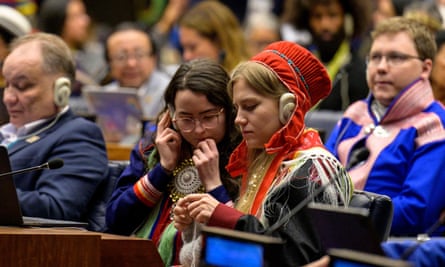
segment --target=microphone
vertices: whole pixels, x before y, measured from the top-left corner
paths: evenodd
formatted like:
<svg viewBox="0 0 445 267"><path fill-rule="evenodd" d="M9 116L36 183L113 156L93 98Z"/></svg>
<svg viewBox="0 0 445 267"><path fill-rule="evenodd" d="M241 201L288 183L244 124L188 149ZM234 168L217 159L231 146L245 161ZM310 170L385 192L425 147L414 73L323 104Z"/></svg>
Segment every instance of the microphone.
<svg viewBox="0 0 445 267"><path fill-rule="evenodd" d="M9 172L0 174L0 177L11 175L21 174L24 173L37 170L44 169L56 169L61 168L64 164L63 160L58 158L54 159L53 159L41 165L23 169Z"/></svg>

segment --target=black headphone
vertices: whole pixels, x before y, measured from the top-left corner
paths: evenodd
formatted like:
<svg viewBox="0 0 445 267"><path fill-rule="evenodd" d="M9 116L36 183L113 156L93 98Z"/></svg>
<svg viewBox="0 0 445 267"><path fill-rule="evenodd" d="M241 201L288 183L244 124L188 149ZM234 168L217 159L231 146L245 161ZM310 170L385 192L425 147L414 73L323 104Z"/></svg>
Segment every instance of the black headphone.
<svg viewBox="0 0 445 267"><path fill-rule="evenodd" d="M69 98L71 94L71 82L68 78L64 77L60 77L55 81L54 86L54 102L56 106L61 107L65 107L69 102Z"/></svg>
<svg viewBox="0 0 445 267"><path fill-rule="evenodd" d="M281 95L279 102L279 119L282 124L286 124L290 118L296 106L296 99L294 94L290 93L285 93Z"/></svg>

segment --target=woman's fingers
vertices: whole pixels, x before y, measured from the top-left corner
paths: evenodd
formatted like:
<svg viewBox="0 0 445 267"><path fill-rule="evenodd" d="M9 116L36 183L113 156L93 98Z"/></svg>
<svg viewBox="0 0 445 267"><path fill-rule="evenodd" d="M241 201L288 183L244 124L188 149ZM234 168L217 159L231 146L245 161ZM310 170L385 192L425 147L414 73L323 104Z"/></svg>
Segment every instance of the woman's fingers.
<svg viewBox="0 0 445 267"><path fill-rule="evenodd" d="M183 202L181 203L187 203L187 207L188 215L195 220L200 223L207 224L214 210L219 203L218 201L208 194L190 194L181 199Z"/></svg>

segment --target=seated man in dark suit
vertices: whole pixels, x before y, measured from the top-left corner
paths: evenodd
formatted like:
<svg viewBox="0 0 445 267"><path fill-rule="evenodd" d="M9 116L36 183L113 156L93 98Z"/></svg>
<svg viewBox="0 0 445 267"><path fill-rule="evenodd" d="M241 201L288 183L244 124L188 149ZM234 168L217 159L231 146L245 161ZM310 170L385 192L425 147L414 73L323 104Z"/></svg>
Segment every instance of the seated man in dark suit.
<svg viewBox="0 0 445 267"><path fill-rule="evenodd" d="M88 207L94 193L107 174L107 156L103 136L97 125L74 115L67 104L71 91L71 86L75 73L74 61L67 45L58 36L42 33L36 33L20 37L12 43L10 54L5 59L2 70L6 83L3 99L11 121L0 128L0 143L8 148L12 169L16 170L38 165L55 158L61 158L64 162L64 166L56 170L43 170L30 172L14 176L23 215L28 216L81 221L85 221Z"/></svg>

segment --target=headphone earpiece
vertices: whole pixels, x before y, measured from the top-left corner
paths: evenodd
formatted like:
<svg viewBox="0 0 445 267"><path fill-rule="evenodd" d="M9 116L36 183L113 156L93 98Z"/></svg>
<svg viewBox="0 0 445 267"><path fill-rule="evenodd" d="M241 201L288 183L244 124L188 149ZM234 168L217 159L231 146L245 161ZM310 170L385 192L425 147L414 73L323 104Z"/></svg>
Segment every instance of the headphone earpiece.
<svg viewBox="0 0 445 267"><path fill-rule="evenodd" d="M71 94L71 83L69 79L65 77L60 77L55 81L54 88L54 103L59 107L63 107L69 104L69 98Z"/></svg>
<svg viewBox="0 0 445 267"><path fill-rule="evenodd" d="M282 124L286 124L290 118L296 106L294 94L290 93L285 93L281 95L279 102L279 119Z"/></svg>

